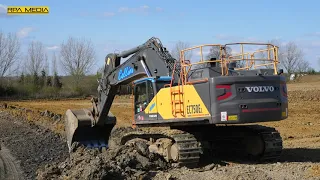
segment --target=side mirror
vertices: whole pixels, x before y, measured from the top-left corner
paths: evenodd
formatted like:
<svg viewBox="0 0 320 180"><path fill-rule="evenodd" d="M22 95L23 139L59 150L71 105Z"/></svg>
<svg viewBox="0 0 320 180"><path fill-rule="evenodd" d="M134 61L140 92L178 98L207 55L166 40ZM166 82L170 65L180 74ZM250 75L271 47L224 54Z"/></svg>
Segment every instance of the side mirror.
<svg viewBox="0 0 320 180"><path fill-rule="evenodd" d="M283 69L279 69L278 74L279 75L283 74Z"/></svg>

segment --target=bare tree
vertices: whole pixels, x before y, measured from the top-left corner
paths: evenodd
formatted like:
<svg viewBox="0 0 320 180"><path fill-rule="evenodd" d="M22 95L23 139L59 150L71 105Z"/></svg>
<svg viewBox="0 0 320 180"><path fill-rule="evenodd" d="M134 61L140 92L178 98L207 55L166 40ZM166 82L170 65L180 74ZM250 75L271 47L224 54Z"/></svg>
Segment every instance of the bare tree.
<svg viewBox="0 0 320 180"><path fill-rule="evenodd" d="M300 60L297 64L296 72L298 73L307 72L311 69L310 64L308 61L301 59L303 60Z"/></svg>
<svg viewBox="0 0 320 180"><path fill-rule="evenodd" d="M270 44L275 46L278 47L278 57L279 62L281 62L284 56L284 48L281 41L278 39L274 39L269 41L268 40L267 44ZM264 51L255 54L255 58L260 59L268 59L268 51ZM270 51L270 59L275 61L274 56L275 55L271 49L273 46L266 46L262 48L259 49L262 50L267 50L269 47ZM256 65L261 64L273 63L269 60L261 60L258 62L256 62ZM269 65L261 66L260 67L260 68L264 67L268 69L273 68L274 68L273 64L267 64ZM276 64L277 68L279 65L280 64Z"/></svg>
<svg viewBox="0 0 320 180"><path fill-rule="evenodd" d="M53 74L57 73L57 60L55 52L53 52L52 57L52 74Z"/></svg>
<svg viewBox="0 0 320 180"><path fill-rule="evenodd" d="M214 59L218 60L221 59L220 48L220 46L212 46L209 51L210 52L206 55L205 59L206 61L209 60ZM230 47L226 47L226 55L227 57L231 55L232 49ZM197 64L199 65L195 66L195 68L199 68L207 66L204 64ZM218 62L217 64L219 64Z"/></svg>
<svg viewBox="0 0 320 180"><path fill-rule="evenodd" d="M190 44L185 42L179 41L175 44L175 45L173 49L171 50L171 54L173 57L174 58L179 61L180 59L180 54L181 50L186 49L190 47ZM191 60L193 53L192 55L192 51L187 51L184 55L184 59L189 60Z"/></svg>
<svg viewBox="0 0 320 180"><path fill-rule="evenodd" d="M33 41L29 44L27 58L27 71L31 74L40 74L44 67L45 67L45 63L47 56L44 45L41 42Z"/></svg>
<svg viewBox="0 0 320 180"><path fill-rule="evenodd" d="M62 82L61 84L60 79L58 75L57 64L57 60L55 52L53 52L51 62L52 60L52 69L51 67L52 71L51 70L52 74L52 83L51 81L52 86L56 88L61 88L62 86Z"/></svg>
<svg viewBox="0 0 320 180"><path fill-rule="evenodd" d="M280 64L279 66L281 67L290 74L296 72L306 72L310 69L310 65L309 62L304 59L304 55L303 50L299 48L297 44L293 42L289 42L285 44L283 43L279 40L272 40L267 43L269 43L273 45L278 46L278 56ZM259 54L261 59L262 58L267 58L267 54L265 53L263 54ZM272 65L268 67L273 67Z"/></svg>
<svg viewBox="0 0 320 180"><path fill-rule="evenodd" d="M89 72L94 64L95 64L95 53L93 45L90 40L82 39L78 39L71 37L67 40L67 42L66 43L62 43L60 52L61 62L62 66L67 74L71 75L74 79L76 87L78 87L80 81L82 76L83 76Z"/></svg>
<svg viewBox="0 0 320 180"><path fill-rule="evenodd" d="M17 62L19 58L20 52L20 43L16 35L10 33L7 35L3 34L5 33L0 32L0 77L4 77L8 72ZM13 71L17 70L16 68L15 70L11 70Z"/></svg>
<svg viewBox="0 0 320 180"><path fill-rule="evenodd" d="M220 52L220 46L212 46L210 49L210 50L206 58L208 59L215 58L218 60L218 58L219 60L221 55ZM226 50L227 56L230 56L232 52L232 49L230 47L226 47Z"/></svg>
<svg viewBox="0 0 320 180"><path fill-rule="evenodd" d="M265 59L268 59L268 52L266 51L262 52L260 52L255 54L255 58L260 60L256 61L258 62L255 62L256 65L263 64L267 64L263 66L259 66L259 68L266 67L264 68L269 69L273 68L273 65L268 63L270 63L273 62ZM271 57L270 57L270 59L275 59ZM262 50L261 48L260 50Z"/></svg>
<svg viewBox="0 0 320 180"><path fill-rule="evenodd" d="M299 64L301 64L302 61L304 61L304 55L302 49L298 49L300 48L293 42L290 42L285 45L281 55L279 58L281 58L280 61L281 65L284 69L286 71L290 74L296 71L297 71Z"/></svg>
<svg viewBox="0 0 320 180"><path fill-rule="evenodd" d="M49 55L45 54L45 61L44 70L47 76L49 75L50 71L50 67L49 63L48 56Z"/></svg>

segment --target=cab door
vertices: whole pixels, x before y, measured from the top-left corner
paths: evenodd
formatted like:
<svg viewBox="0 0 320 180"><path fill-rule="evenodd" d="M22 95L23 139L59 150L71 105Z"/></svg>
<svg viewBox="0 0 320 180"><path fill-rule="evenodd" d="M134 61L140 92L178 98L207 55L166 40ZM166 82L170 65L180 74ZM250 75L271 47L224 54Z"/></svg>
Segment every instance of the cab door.
<svg viewBox="0 0 320 180"><path fill-rule="evenodd" d="M145 110L146 115L147 115L149 120L157 120L158 118L157 101L156 96L155 96L157 92L156 91L155 85L154 81L148 80L147 83L147 87L148 101L148 105L146 109Z"/></svg>
<svg viewBox="0 0 320 180"><path fill-rule="evenodd" d="M155 107L156 101L154 100L153 99L155 95L153 84L150 80L146 80L135 84L134 91L134 109L135 119L137 122L147 120L156 120L157 116L149 112L153 112ZM152 101L152 104L149 103Z"/></svg>

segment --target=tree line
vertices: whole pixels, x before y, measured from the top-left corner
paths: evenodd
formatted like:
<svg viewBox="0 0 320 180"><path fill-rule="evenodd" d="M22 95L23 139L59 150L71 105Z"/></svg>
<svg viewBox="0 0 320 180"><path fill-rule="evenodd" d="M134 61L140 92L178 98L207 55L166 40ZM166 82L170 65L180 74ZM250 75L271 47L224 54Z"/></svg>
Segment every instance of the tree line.
<svg viewBox="0 0 320 180"><path fill-rule="evenodd" d="M96 75L87 76L95 62L95 52L93 44L91 41L84 38L79 38L69 37L68 40L61 43L59 49L58 53L53 52L50 58L44 43L37 41L33 41L28 44L26 52L22 52L21 43L18 37L12 33L6 33L0 32L0 96L40 97L55 96L76 96L93 93L93 89L91 85L95 86L96 79ZM58 74L62 72L65 73L65 77Z"/></svg>
<svg viewBox="0 0 320 180"><path fill-rule="evenodd" d="M59 45L59 49L50 55L50 58L44 43L37 41L33 41L28 44L26 51L22 51L20 39L13 33L4 33L0 31L0 96L33 97L68 97L95 94L97 90L97 83L96 79L101 76L101 67L95 74L91 71L96 62L96 53L92 42L84 38L78 38L70 37ZM284 44L280 41L272 40L268 42L279 47L279 54L280 66L287 73L315 72L306 59L303 50L295 42L291 42ZM171 55L176 59L180 59L180 51L190 47L190 44L179 40L171 50ZM217 47L212 47L209 52L205 57L206 61L212 58L220 59L220 49ZM121 86L120 94L128 94L132 92L131 86ZM193 55L191 50L185 54L185 59L191 59ZM227 47L227 54L231 54L232 50ZM63 72L65 76L58 75ZM320 66L320 57L318 60Z"/></svg>

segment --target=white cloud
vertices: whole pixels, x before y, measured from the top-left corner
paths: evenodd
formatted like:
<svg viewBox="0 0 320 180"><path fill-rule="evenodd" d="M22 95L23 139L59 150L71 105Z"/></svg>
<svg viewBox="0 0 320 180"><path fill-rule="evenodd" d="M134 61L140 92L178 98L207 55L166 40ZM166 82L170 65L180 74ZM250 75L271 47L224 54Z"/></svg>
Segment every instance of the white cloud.
<svg viewBox="0 0 320 180"><path fill-rule="evenodd" d="M254 37L248 37L246 38L241 38L243 42L257 42L258 43L262 41Z"/></svg>
<svg viewBox="0 0 320 180"><path fill-rule="evenodd" d="M144 5L139 7L134 8L126 7L120 7L118 10L118 12L122 13L127 12L134 13L145 12L149 10L150 8L148 5ZM157 8L156 7L156 11L158 11L161 9Z"/></svg>
<svg viewBox="0 0 320 180"><path fill-rule="evenodd" d="M160 7L156 7L156 11L158 12L162 12L163 10L164 9Z"/></svg>
<svg viewBox="0 0 320 180"><path fill-rule="evenodd" d="M0 4L0 17L9 17L7 14L7 6L2 4Z"/></svg>
<svg viewBox="0 0 320 180"><path fill-rule="evenodd" d="M139 8L141 9L149 9L149 6L145 5L144 5Z"/></svg>
<svg viewBox="0 0 320 180"><path fill-rule="evenodd" d="M115 13L111 12L104 12L103 15L105 17L111 17L115 15Z"/></svg>
<svg viewBox="0 0 320 180"><path fill-rule="evenodd" d="M210 50L202 50L202 55L205 56L210 53ZM196 53L196 55L201 56L201 52L199 49Z"/></svg>
<svg viewBox="0 0 320 180"><path fill-rule="evenodd" d="M7 12L7 6L2 4L0 4L0 14L6 14Z"/></svg>
<svg viewBox="0 0 320 180"><path fill-rule="evenodd" d="M223 40L233 42L262 42L262 41L255 37L246 37L236 36L225 34L219 34L214 37L218 40Z"/></svg>
<svg viewBox="0 0 320 180"><path fill-rule="evenodd" d="M33 30L34 32L34 28L30 27L25 27L21 29L17 32L17 36L20 38L24 38L28 36Z"/></svg>
<svg viewBox="0 0 320 180"><path fill-rule="evenodd" d="M231 55L235 56L233 55L238 55L242 52L238 51L234 51L234 49L231 53Z"/></svg>
<svg viewBox="0 0 320 180"><path fill-rule="evenodd" d="M115 16L120 13L148 13L152 11L155 12L161 12L164 10L161 7L151 8L147 5L143 5L139 7L121 7L119 8L117 13L113 12L103 12L96 14L94 14L86 12L82 12L81 15L82 16L90 17L88 16L96 17L111 17Z"/></svg>
<svg viewBox="0 0 320 180"><path fill-rule="evenodd" d="M305 34L308 36L313 36L320 37L320 32L318 32L320 31L316 32Z"/></svg>
<svg viewBox="0 0 320 180"><path fill-rule="evenodd" d="M93 13L85 12L81 12L80 15L86 17L111 17L115 16L115 13L113 12L103 12Z"/></svg>
<svg viewBox="0 0 320 180"><path fill-rule="evenodd" d="M120 7L118 11L121 12L125 12L129 11L129 8L127 7Z"/></svg>
<svg viewBox="0 0 320 180"><path fill-rule="evenodd" d="M314 41L310 43L311 46L317 48L319 48L320 46L320 41Z"/></svg>
<svg viewBox="0 0 320 180"><path fill-rule="evenodd" d="M282 38L282 36L275 36L275 38L273 39L277 40L281 40Z"/></svg>
<svg viewBox="0 0 320 180"><path fill-rule="evenodd" d="M59 46L53 45L55 46L51 46L47 47L47 50L55 50L59 48Z"/></svg>
<svg viewBox="0 0 320 180"><path fill-rule="evenodd" d="M215 36L216 39L223 40L228 40L233 39L236 37L224 34L219 34Z"/></svg>
<svg viewBox="0 0 320 180"><path fill-rule="evenodd" d="M289 43L286 41L282 42L281 41L280 46L285 46Z"/></svg>

